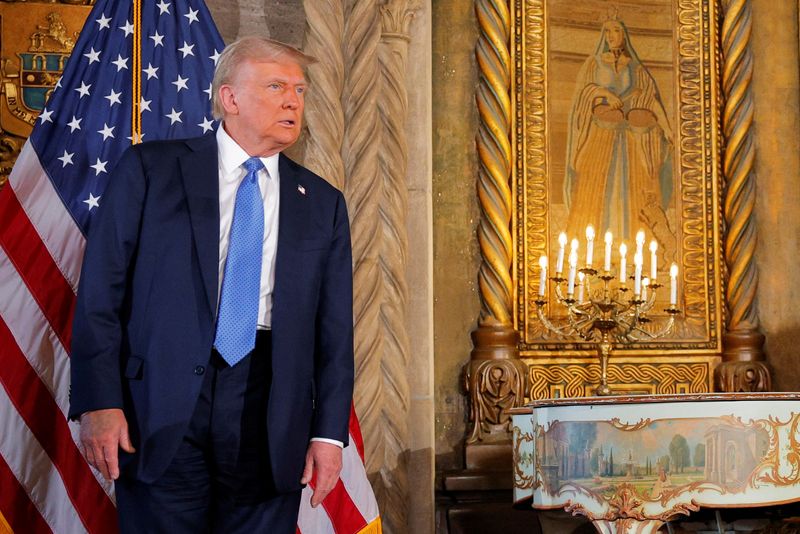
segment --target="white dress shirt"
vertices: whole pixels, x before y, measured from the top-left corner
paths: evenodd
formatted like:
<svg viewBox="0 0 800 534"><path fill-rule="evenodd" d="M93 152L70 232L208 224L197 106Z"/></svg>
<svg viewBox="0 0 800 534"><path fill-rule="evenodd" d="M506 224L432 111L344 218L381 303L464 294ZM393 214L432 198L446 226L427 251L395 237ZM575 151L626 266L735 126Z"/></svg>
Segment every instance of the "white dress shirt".
<svg viewBox="0 0 800 534"><path fill-rule="evenodd" d="M265 167L257 172L258 182L264 205L264 230L258 316L257 325L259 329L271 329L272 298L274 285L279 219L279 194L280 188L279 153L269 157L259 158ZM219 204L220 221L218 279L218 307L228 249L236 195L239 186L247 173L243 165L250 157L220 125L216 133L218 148ZM321 441L343 447L343 443L337 440L315 437L310 441Z"/></svg>

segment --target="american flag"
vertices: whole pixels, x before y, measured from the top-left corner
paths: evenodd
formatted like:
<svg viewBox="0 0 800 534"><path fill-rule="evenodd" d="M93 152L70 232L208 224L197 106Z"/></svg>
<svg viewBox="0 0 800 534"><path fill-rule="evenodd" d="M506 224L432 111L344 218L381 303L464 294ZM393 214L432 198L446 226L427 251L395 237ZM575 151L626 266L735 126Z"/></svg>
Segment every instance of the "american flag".
<svg viewBox="0 0 800 534"><path fill-rule="evenodd" d="M69 356L72 317L86 236L116 161L131 142L199 136L217 127L210 114L211 81L215 64L224 45L203 0L99 0L92 10L53 93L39 115L34 130L22 150L0 198L0 532L111 533L117 529L113 487L85 462L79 450L78 425L67 420L69 397ZM363 467L363 450L354 413L351 417L351 445L345 449L343 475L333 496L315 510L304 504L297 527L305 533L324 532L346 533L380 529L377 507Z"/></svg>

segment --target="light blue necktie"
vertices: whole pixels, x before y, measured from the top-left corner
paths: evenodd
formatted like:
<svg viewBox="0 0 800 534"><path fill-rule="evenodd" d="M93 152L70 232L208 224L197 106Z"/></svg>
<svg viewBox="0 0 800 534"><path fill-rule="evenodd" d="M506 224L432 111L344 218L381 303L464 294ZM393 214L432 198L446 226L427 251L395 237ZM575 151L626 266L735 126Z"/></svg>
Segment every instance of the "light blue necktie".
<svg viewBox="0 0 800 534"><path fill-rule="evenodd" d="M258 171L264 167L260 159L252 156L242 165L248 170L237 191L222 286L215 341L214 345L225 361L232 367L254 349L258 314L262 257L262 248L264 233L264 208L257 177Z"/></svg>

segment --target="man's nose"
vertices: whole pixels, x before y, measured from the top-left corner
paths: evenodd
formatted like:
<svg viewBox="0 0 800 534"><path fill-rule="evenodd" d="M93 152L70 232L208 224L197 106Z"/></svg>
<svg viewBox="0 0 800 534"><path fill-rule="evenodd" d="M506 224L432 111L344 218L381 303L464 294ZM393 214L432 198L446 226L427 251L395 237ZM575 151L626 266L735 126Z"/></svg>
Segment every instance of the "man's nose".
<svg viewBox="0 0 800 534"><path fill-rule="evenodd" d="M284 107L291 109L296 109L300 104L300 97L294 90L290 90L286 92L284 100Z"/></svg>

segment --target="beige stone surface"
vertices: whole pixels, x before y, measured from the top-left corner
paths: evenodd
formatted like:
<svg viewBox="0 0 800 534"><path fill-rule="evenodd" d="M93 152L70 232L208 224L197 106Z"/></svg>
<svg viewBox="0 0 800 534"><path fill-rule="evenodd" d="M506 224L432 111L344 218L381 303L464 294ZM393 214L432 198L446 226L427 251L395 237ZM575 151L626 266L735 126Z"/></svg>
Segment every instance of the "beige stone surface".
<svg viewBox="0 0 800 534"><path fill-rule="evenodd" d="M479 218L479 209L476 195L477 161L475 138L478 123L475 96L477 73L474 56L474 48L478 33L472 2L460 0L439 0L433 4L433 204L434 292L435 412L437 471L462 467L463 445L466 413L465 398L460 390L461 369L468 360L472 345L468 334L475 326L479 311L477 276L480 260L475 231Z"/></svg>
<svg viewBox="0 0 800 534"><path fill-rule="evenodd" d="M798 58L798 2L794 0L753 0L753 49L754 71L753 79L757 188L756 212L758 235L756 257L759 273L759 285L757 301L762 330L766 337L767 360L773 370L773 386L775 390L800 391L800 369L797 348L800 337L800 270L798 266L798 249L800 245L800 70Z"/></svg>

